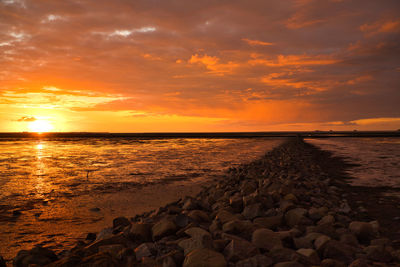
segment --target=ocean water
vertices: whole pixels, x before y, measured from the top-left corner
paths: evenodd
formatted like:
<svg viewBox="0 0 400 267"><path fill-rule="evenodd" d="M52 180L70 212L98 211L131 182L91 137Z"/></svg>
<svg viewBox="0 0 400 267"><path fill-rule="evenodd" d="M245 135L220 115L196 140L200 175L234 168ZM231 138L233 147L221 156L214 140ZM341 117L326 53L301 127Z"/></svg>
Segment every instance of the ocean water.
<svg viewBox="0 0 400 267"><path fill-rule="evenodd" d="M354 178L350 181L353 185L373 187L377 187L400 188L400 138L381 138L335 138L313 139L306 139L306 141L321 148L321 149L331 151L334 155L342 157L350 163L356 165L347 171L350 176Z"/></svg>
<svg viewBox="0 0 400 267"><path fill-rule="evenodd" d="M150 208L149 201L157 206L168 197L172 199L180 193L179 186L187 187L207 182L221 175L230 167L256 159L282 142L282 139L261 138L245 139L209 139L205 138L193 139L152 139L122 138L109 139L93 138L71 138L67 139L28 139L0 140L0 254L9 259L21 249L28 249L39 243L57 250L70 246L79 238L89 231L98 231L111 224L114 217L121 216L131 217ZM163 192L163 188L170 190L174 192ZM166 187L173 184L176 187Z"/></svg>

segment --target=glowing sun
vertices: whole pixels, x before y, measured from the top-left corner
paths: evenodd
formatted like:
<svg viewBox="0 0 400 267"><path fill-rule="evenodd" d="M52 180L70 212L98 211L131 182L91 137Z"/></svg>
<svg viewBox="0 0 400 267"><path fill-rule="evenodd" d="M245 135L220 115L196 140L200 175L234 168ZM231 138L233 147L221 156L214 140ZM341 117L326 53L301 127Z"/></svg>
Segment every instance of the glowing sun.
<svg viewBox="0 0 400 267"><path fill-rule="evenodd" d="M48 121L47 120L43 120L39 119L29 123L29 130L32 132L42 133L43 132L48 132L52 130L53 128L52 124Z"/></svg>

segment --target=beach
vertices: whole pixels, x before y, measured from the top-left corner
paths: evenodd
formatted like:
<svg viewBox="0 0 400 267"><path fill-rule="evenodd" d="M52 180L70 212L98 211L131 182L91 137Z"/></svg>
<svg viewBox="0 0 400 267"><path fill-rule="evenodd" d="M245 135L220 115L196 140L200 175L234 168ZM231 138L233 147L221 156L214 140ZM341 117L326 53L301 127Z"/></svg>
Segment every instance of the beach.
<svg viewBox="0 0 400 267"><path fill-rule="evenodd" d="M91 233L72 248L57 255L49 249L37 247L30 250L20 251L13 261L16 266L31 264L54 266L92 266L100 264L104 266L325 266L398 266L400 258L399 224L394 215L400 214L400 210L395 197L385 196L383 188L370 189L360 186L353 186L348 183L350 178L345 171L349 164L328 152L319 149L298 139L291 139L257 160L236 167L220 179L210 183L203 189L193 187L192 196L183 197L166 205L161 204L158 209L131 217L116 217L110 226L97 233Z"/></svg>

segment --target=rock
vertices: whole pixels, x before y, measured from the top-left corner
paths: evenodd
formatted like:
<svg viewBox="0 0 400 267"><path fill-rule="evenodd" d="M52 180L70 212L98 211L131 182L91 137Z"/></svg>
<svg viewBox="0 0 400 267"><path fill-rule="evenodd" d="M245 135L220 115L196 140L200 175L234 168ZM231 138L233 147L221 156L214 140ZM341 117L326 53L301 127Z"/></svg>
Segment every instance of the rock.
<svg viewBox="0 0 400 267"><path fill-rule="evenodd" d="M263 228L254 231L252 237L252 242L255 246L256 247L261 249L270 250L276 247L280 248L282 245L281 239L279 235L275 232L269 229Z"/></svg>
<svg viewBox="0 0 400 267"><path fill-rule="evenodd" d="M386 262L390 262L392 258L391 253L385 249L385 246L373 245L371 245L363 249L366 254L368 259L373 261Z"/></svg>
<svg viewBox="0 0 400 267"><path fill-rule="evenodd" d="M134 250L136 257L136 259L139 261L143 259L141 258L147 257L151 257L156 254L156 248L154 244L155 243L148 242L140 245Z"/></svg>
<svg viewBox="0 0 400 267"><path fill-rule="evenodd" d="M308 233L308 234L302 237L298 238L293 238L293 240L294 244L297 249L304 248L312 248L313 246L313 242L319 237L323 235L319 233L311 232L313 233Z"/></svg>
<svg viewBox="0 0 400 267"><path fill-rule="evenodd" d="M109 227L110 228L105 228L101 230L98 234L96 238L96 241L100 240L105 239L111 238L113 235L113 228Z"/></svg>
<svg viewBox="0 0 400 267"><path fill-rule="evenodd" d="M45 266L48 267L70 267L79 266L82 261L82 259L80 256L76 255L71 255L64 257L61 259L53 262Z"/></svg>
<svg viewBox="0 0 400 267"><path fill-rule="evenodd" d="M88 233L86 237L86 240L92 241L96 240L96 233Z"/></svg>
<svg viewBox="0 0 400 267"><path fill-rule="evenodd" d="M252 221L238 220L232 220L234 221L230 221L224 224L222 227L223 232L234 234L246 233L250 233L251 235L253 228L253 224L250 222Z"/></svg>
<svg viewBox="0 0 400 267"><path fill-rule="evenodd" d="M254 219L254 218L263 216L264 213L263 212L262 204L260 203L255 203L257 204L252 204L245 207L242 213L242 215L246 218L250 220Z"/></svg>
<svg viewBox="0 0 400 267"><path fill-rule="evenodd" d="M296 209L292 209L287 212L286 211L285 218L286 224L291 227L293 227L301 223L302 221L305 217L303 217L307 214L307 210L306 210L302 208L294 208Z"/></svg>
<svg viewBox="0 0 400 267"><path fill-rule="evenodd" d="M119 227L123 227L127 226L131 224L129 220L125 217L118 217L113 220L113 227L114 229Z"/></svg>
<svg viewBox="0 0 400 267"><path fill-rule="evenodd" d="M367 260L363 259L356 259L356 260L352 262L349 266L350 267L369 267L372 265L369 265Z"/></svg>
<svg viewBox="0 0 400 267"><path fill-rule="evenodd" d="M320 220L316 223L319 225L329 224L333 224L335 222L335 218L331 215L327 215L325 216Z"/></svg>
<svg viewBox="0 0 400 267"><path fill-rule="evenodd" d="M392 243L390 239L386 238L379 238L381 239L377 239L371 240L370 245L377 246L390 246L391 244Z"/></svg>
<svg viewBox="0 0 400 267"><path fill-rule="evenodd" d="M300 248L302 249L298 249L297 252L298 253L306 257L311 264L315 265L319 265L320 263L320 259L317 253L314 249L306 248Z"/></svg>
<svg viewBox="0 0 400 267"><path fill-rule="evenodd" d="M182 209L189 210L193 210L199 208L199 206L198 202L194 199L190 197L188 197L184 203L182 207Z"/></svg>
<svg viewBox="0 0 400 267"><path fill-rule="evenodd" d="M235 220L236 219L240 219L237 214L233 214L225 210L221 210L217 213L216 218L223 224L224 224L229 221Z"/></svg>
<svg viewBox="0 0 400 267"><path fill-rule="evenodd" d="M223 251L226 246L230 241L228 240L221 239L217 239L212 241L214 250L221 252Z"/></svg>
<svg viewBox="0 0 400 267"><path fill-rule="evenodd" d="M7 267L6 264L6 263L3 257L1 255L0 258L0 267Z"/></svg>
<svg viewBox="0 0 400 267"><path fill-rule="evenodd" d="M213 248L213 243L211 237L212 236L206 235L205 236L193 238L185 239L179 242L178 245L180 247L184 250L184 254L185 256L192 251L196 249L201 249L205 248L209 249Z"/></svg>
<svg viewBox="0 0 400 267"><path fill-rule="evenodd" d="M286 212L291 209L295 207L294 203L292 201L288 200L282 200L280 203L280 209L282 212Z"/></svg>
<svg viewBox="0 0 400 267"><path fill-rule="evenodd" d="M211 239L211 234L207 231L201 228L197 227L193 227L186 229L184 232L188 235L193 238L202 238L207 237Z"/></svg>
<svg viewBox="0 0 400 267"><path fill-rule="evenodd" d="M31 251L23 250L19 251L17 255L13 260L13 265L17 267L23 267L36 264L40 266L48 264L57 260L58 259L54 252L46 248L45 248L38 246L30 250Z"/></svg>
<svg viewBox="0 0 400 267"><path fill-rule="evenodd" d="M210 220L210 219L207 213L201 210L193 210L189 212L187 216L193 220L193 221L200 222L209 222Z"/></svg>
<svg viewBox="0 0 400 267"><path fill-rule="evenodd" d="M137 260L136 257L134 250L131 248L125 248L121 250L120 250L117 255L116 257L120 262L121 260L122 265L127 266L132 266L136 261Z"/></svg>
<svg viewBox="0 0 400 267"><path fill-rule="evenodd" d="M227 265L226 261L223 255L222 254L212 250L208 249L196 249L187 255L186 256L183 265L183 267L206 267L204 266L211 267L226 267Z"/></svg>
<svg viewBox="0 0 400 267"><path fill-rule="evenodd" d="M235 212L238 213L242 212L243 208L243 198L239 195L235 195L231 197L230 196L229 203L230 205Z"/></svg>
<svg viewBox="0 0 400 267"><path fill-rule="evenodd" d="M151 230L152 226L151 224L141 223L133 223L130 229L129 236L131 238L135 241L142 242L146 242L151 241L151 235L152 237Z"/></svg>
<svg viewBox="0 0 400 267"><path fill-rule="evenodd" d="M345 233L340 236L340 242L354 247L360 246L359 245L358 241L355 235L350 233Z"/></svg>
<svg viewBox="0 0 400 267"><path fill-rule="evenodd" d="M321 254L322 254L323 250L324 250L326 245L331 239L330 237L325 235L322 235L320 236L314 240L314 246L317 251Z"/></svg>
<svg viewBox="0 0 400 267"><path fill-rule="evenodd" d="M372 225L370 223L357 221L352 221L349 226L349 230L354 234L355 234L359 241L365 243L369 241L370 239L374 237L374 229Z"/></svg>
<svg viewBox="0 0 400 267"><path fill-rule="evenodd" d="M174 257L168 256L163 258L161 263L162 265L162 267L175 267L177 266L173 258Z"/></svg>
<svg viewBox="0 0 400 267"><path fill-rule="evenodd" d="M98 252L98 248L101 246L112 245L117 244L121 244L125 246L127 246L131 243L130 242L121 232L120 234L111 236L111 237L95 241L95 242L90 244L89 246L85 247L85 249L88 253L89 254L94 254Z"/></svg>
<svg viewBox="0 0 400 267"><path fill-rule="evenodd" d="M154 240L158 240L162 238L163 237L174 234L176 232L177 228L176 224L171 220L166 218L164 218L154 225L151 230L152 232L153 241Z"/></svg>
<svg viewBox="0 0 400 267"><path fill-rule="evenodd" d="M186 227L189 223L190 218L186 215L182 214L178 214L175 218L175 222L178 227L181 228Z"/></svg>
<svg viewBox="0 0 400 267"><path fill-rule="evenodd" d="M115 267L120 266L120 262L116 259L112 257L109 253L106 253L100 252L85 258L82 261L79 265L80 266L104 266Z"/></svg>
<svg viewBox="0 0 400 267"><path fill-rule="evenodd" d="M261 254L259 254L244 260L238 261L235 265L235 267L265 267L272 266L273 262L273 261L271 258Z"/></svg>
<svg viewBox="0 0 400 267"><path fill-rule="evenodd" d="M332 259L325 259L321 261L321 265L319 266L324 267L346 267L347 265L340 261Z"/></svg>
<svg viewBox="0 0 400 267"><path fill-rule="evenodd" d="M316 208L313 207L309 209L308 214L309 218L315 221L319 220L324 216L327 214L328 210L326 207Z"/></svg>
<svg viewBox="0 0 400 267"><path fill-rule="evenodd" d="M347 245L335 240L330 240L325 244L325 248L323 250L323 258L330 258L338 260L347 264L351 263L354 260L355 256L355 252L356 252L354 248L348 245Z"/></svg>
<svg viewBox="0 0 400 267"><path fill-rule="evenodd" d="M236 262L236 261L245 259L253 256L257 254L258 253L258 249L251 243L246 240L242 239L234 239L225 247L224 252L223 252L228 261L232 261Z"/></svg>
<svg viewBox="0 0 400 267"><path fill-rule="evenodd" d="M99 252L107 252L114 256L115 257L117 257L118 253L125 248L123 245L117 244L113 244L115 245L110 245L100 246L98 249Z"/></svg>
<svg viewBox="0 0 400 267"><path fill-rule="evenodd" d="M269 251L268 256L272 257L275 263L276 262L296 261L298 261L302 255L299 254L295 251L291 249L282 247L283 248L278 248L276 247Z"/></svg>
<svg viewBox="0 0 400 267"><path fill-rule="evenodd" d="M274 265L274 267L304 267L304 265L299 263L295 261L288 261L284 262L281 262Z"/></svg>
<svg viewBox="0 0 400 267"><path fill-rule="evenodd" d="M209 231L212 233L213 233L221 229L221 225L219 221L220 220L213 220L213 221L209 227Z"/></svg>
<svg viewBox="0 0 400 267"><path fill-rule="evenodd" d="M264 228L273 229L275 229L282 224L283 216L281 215L275 215L277 216L263 217L255 218L253 221L254 224L260 226Z"/></svg>
<svg viewBox="0 0 400 267"><path fill-rule="evenodd" d="M248 180L244 180L242 184L240 188L241 188L241 193L246 196L252 193L256 190L257 186L254 181Z"/></svg>

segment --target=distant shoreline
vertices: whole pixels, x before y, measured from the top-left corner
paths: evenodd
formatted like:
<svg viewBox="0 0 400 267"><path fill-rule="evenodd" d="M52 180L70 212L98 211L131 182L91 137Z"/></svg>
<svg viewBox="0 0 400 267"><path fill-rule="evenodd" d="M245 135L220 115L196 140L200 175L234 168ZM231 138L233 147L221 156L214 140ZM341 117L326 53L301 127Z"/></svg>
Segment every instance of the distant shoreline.
<svg viewBox="0 0 400 267"><path fill-rule="evenodd" d="M400 131L299 131L285 132L280 132L192 132L188 133L183 132L153 133L119 133L97 132L50 132L46 133L16 132L6 132L0 133L0 139L13 138L31 138L35 139L52 138L132 138L155 139L186 138L252 138L275 137L293 137L300 136L306 138L324 138L347 137L369 137L367 138L376 137L400 137Z"/></svg>

